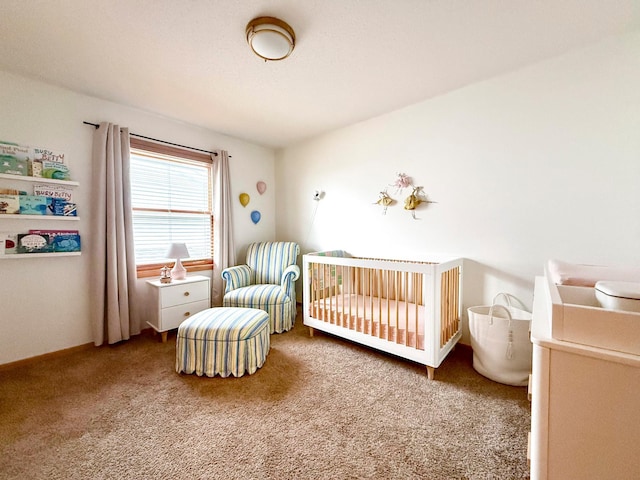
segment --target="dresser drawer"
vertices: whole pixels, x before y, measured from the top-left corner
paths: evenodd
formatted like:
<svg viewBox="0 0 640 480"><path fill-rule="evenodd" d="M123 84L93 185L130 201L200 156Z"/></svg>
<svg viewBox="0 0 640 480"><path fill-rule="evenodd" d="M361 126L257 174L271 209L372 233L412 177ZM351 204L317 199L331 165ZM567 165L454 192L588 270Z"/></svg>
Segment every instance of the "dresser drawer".
<svg viewBox="0 0 640 480"><path fill-rule="evenodd" d="M203 300L208 300L209 296L209 281L204 281L187 283L183 284L175 284L168 288L162 288L161 299L161 308L164 309L170 307Z"/></svg>
<svg viewBox="0 0 640 480"><path fill-rule="evenodd" d="M160 330L164 331L177 328L180 324L190 316L198 312L209 308L209 300L207 299L166 308L162 309Z"/></svg>

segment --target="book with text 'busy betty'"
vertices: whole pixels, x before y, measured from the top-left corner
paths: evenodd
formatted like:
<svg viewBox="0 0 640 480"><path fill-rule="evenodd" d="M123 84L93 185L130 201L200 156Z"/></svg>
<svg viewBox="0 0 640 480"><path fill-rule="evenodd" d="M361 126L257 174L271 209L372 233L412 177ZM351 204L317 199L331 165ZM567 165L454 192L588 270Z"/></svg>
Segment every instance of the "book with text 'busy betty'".
<svg viewBox="0 0 640 480"><path fill-rule="evenodd" d="M54 198L59 198L69 202L73 202L73 189L65 185L44 184L36 183L33 186L33 194L37 196L42 196Z"/></svg>

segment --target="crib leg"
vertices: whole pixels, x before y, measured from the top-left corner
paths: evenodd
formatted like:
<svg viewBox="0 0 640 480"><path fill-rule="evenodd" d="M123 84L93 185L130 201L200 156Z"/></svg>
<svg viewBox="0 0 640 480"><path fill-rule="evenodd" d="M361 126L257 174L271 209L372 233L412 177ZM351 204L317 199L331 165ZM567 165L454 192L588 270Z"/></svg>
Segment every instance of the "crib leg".
<svg viewBox="0 0 640 480"><path fill-rule="evenodd" d="M312 337L314 336L314 329L311 327L309 327L309 336Z"/></svg>
<svg viewBox="0 0 640 480"><path fill-rule="evenodd" d="M434 380L435 372L435 368L433 367L427 366L427 375L429 380Z"/></svg>

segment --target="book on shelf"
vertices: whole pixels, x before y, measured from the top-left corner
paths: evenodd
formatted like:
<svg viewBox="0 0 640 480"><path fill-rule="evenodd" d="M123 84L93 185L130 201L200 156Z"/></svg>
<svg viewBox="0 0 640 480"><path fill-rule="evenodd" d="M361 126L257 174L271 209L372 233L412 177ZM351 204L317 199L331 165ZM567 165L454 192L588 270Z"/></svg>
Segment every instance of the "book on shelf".
<svg viewBox="0 0 640 480"><path fill-rule="evenodd" d="M0 232L0 254L17 254L17 233L9 232Z"/></svg>
<svg viewBox="0 0 640 480"><path fill-rule="evenodd" d="M29 233L25 234L17 234L17 253L20 254L43 253L47 253L52 251L49 241L49 236L46 234L34 234Z"/></svg>
<svg viewBox="0 0 640 480"><path fill-rule="evenodd" d="M11 188L0 188L0 194L13 195L26 195L29 194L25 191L20 190Z"/></svg>
<svg viewBox="0 0 640 480"><path fill-rule="evenodd" d="M47 236L50 249L51 252L77 252L81 251L81 241L79 233L77 230L29 230L29 234Z"/></svg>
<svg viewBox="0 0 640 480"><path fill-rule="evenodd" d="M30 175L30 168L32 155L29 147L20 145L13 143L0 141L0 173L24 176Z"/></svg>
<svg viewBox="0 0 640 480"><path fill-rule="evenodd" d="M71 203L73 200L73 189L65 185L40 183L35 183L33 186L33 194L36 195L49 197L54 198L59 198Z"/></svg>
<svg viewBox="0 0 640 480"><path fill-rule="evenodd" d="M77 208L76 204L63 198L36 195L16 194L8 194L0 193L0 214L44 215L65 216L77 216Z"/></svg>
<svg viewBox="0 0 640 480"><path fill-rule="evenodd" d="M0 214L20 214L20 199L21 195L0 194Z"/></svg>
<svg viewBox="0 0 640 480"><path fill-rule="evenodd" d="M7 174L22 176L29 176L29 162L26 160L22 160L6 155L0 155L0 173Z"/></svg>
<svg viewBox="0 0 640 480"><path fill-rule="evenodd" d="M65 153L38 147L25 146L10 142L0 141L0 173L27 176L40 177L65 180L70 180L68 167L65 161Z"/></svg>
<svg viewBox="0 0 640 480"><path fill-rule="evenodd" d="M70 176L68 166L63 163L45 160L40 163L42 163L42 177L46 178L62 180L70 180Z"/></svg>
<svg viewBox="0 0 640 480"><path fill-rule="evenodd" d="M58 166L65 164L65 154L60 152L56 152L46 149L35 147L37 148L33 148L32 173L31 173L33 177L45 177L49 176L45 172L45 162L49 167L53 167L55 172L59 169ZM66 177L68 177L68 168L62 168L63 172L66 172ZM64 177L65 173L63 173L61 179L70 179ZM57 176L50 176L47 178L60 178Z"/></svg>
<svg viewBox="0 0 640 480"><path fill-rule="evenodd" d="M0 156L6 156L11 157L20 160L24 160L29 161L33 158L33 154L30 147L21 145L14 143L10 142L0 141Z"/></svg>
<svg viewBox="0 0 640 480"><path fill-rule="evenodd" d="M69 202L63 199L57 198L53 198L51 203L51 207L53 215L60 216L77 216L77 211L76 204L72 202Z"/></svg>
<svg viewBox="0 0 640 480"><path fill-rule="evenodd" d="M49 197L32 195L18 195L20 207L19 213L23 215L46 215L53 211L52 205L53 199Z"/></svg>
<svg viewBox="0 0 640 480"><path fill-rule="evenodd" d="M42 162L46 161L50 161L55 162L59 164L65 164L65 154L61 152L57 152L42 148L34 147L33 150L33 156L32 160Z"/></svg>

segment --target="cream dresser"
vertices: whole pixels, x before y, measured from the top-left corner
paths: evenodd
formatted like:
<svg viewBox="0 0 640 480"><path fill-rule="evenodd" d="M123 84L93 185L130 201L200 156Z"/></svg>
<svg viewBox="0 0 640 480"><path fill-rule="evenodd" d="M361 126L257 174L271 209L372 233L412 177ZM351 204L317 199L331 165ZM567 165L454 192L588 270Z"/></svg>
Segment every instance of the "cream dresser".
<svg viewBox="0 0 640 480"><path fill-rule="evenodd" d="M151 290L151 300L154 310L151 319L147 322L151 327L162 335L162 341L166 343L168 331L177 328L185 319L194 314L210 307L210 279L205 276L189 276L184 280L174 280L170 283L162 283L158 280L148 280L147 284Z"/></svg>
<svg viewBox="0 0 640 480"><path fill-rule="evenodd" d="M611 480L640 479L640 334L640 315L600 309L592 289L575 287L563 288L549 282L546 277L536 277L531 337L533 344L533 362L530 388L532 403L530 450L531 480Z"/></svg>

